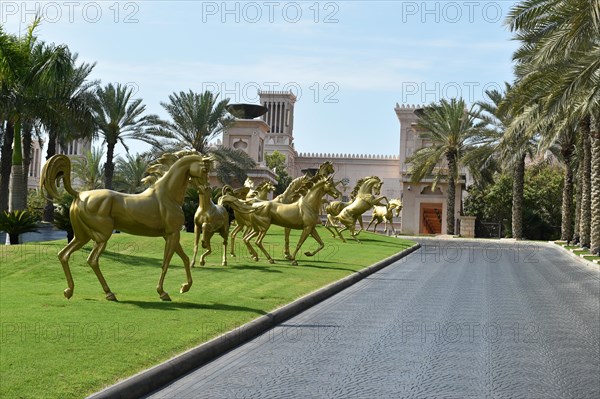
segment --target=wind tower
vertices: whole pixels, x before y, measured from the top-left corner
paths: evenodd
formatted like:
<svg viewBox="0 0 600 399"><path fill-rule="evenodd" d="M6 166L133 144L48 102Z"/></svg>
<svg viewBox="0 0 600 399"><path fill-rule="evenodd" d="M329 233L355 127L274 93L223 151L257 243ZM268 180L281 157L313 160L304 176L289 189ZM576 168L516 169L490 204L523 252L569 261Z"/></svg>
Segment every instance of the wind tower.
<svg viewBox="0 0 600 399"><path fill-rule="evenodd" d="M265 140L265 153L269 154L277 151L281 153L287 158L288 170L295 171L295 159L297 154L294 148L293 140L294 106L297 99L295 95L290 91L259 91L259 95L260 103L269 110L262 118L269 126L269 130L266 135Z"/></svg>

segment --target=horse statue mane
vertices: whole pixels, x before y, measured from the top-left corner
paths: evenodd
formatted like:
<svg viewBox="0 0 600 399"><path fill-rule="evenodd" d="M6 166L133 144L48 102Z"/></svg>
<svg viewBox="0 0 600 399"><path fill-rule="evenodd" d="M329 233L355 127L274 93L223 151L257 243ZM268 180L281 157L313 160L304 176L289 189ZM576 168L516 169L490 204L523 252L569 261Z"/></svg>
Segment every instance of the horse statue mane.
<svg viewBox="0 0 600 399"><path fill-rule="evenodd" d="M146 172L147 176L142 179L142 183L148 185L154 184L161 178L162 178L175 162L184 157L190 155L196 155L203 156L205 155L195 150L181 150L173 153L164 153L159 158L149 165ZM210 168L212 169L214 160L210 157L206 157L204 162L210 162Z"/></svg>
<svg viewBox="0 0 600 399"><path fill-rule="evenodd" d="M357 182L353 190L350 195L352 199L356 198L361 188L366 181L372 180L374 179L380 182L382 180L377 176L370 176L359 179Z"/></svg>

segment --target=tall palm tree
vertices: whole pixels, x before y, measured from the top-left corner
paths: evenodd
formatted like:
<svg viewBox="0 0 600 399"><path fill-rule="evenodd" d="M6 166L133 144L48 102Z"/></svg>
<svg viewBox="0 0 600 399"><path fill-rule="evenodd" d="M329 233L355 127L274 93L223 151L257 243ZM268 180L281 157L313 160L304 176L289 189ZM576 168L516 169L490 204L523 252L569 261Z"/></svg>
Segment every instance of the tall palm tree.
<svg viewBox="0 0 600 399"><path fill-rule="evenodd" d="M124 158L119 156L116 161L114 184L116 190L129 193L140 193L146 188L142 180L146 175L147 168L152 160L149 153L138 154L134 155L127 153Z"/></svg>
<svg viewBox="0 0 600 399"><path fill-rule="evenodd" d="M190 91L170 94L168 103L161 103L171 118L172 122L161 120L157 117L153 117L154 126L150 128L141 136L143 140L152 145L155 151L162 152L172 151L187 148L191 148L206 154L212 154L217 162L216 171L220 180L225 183L231 183L234 177L241 182L245 181L246 177L245 171L256 166L253 160L244 151L222 147L211 146L209 142L223 132L234 120L227 112L228 99L218 101L218 96L208 91L200 94Z"/></svg>
<svg viewBox="0 0 600 399"><path fill-rule="evenodd" d="M505 88L504 93L494 90L485 91L489 101L480 101L476 103L482 110L480 118L489 125L493 126L495 131L499 133L498 138L492 147L496 152L505 168L509 170L513 177L512 198L512 237L518 239L523 239L523 210L524 196L525 162L527 156L532 156L535 150L535 143L533 139L525 134L523 130L513 132L509 135L504 134L508 127L515 121L515 107L506 105L507 97L511 95L513 87L510 83L505 82Z"/></svg>
<svg viewBox="0 0 600 399"><path fill-rule="evenodd" d="M447 216L446 220L447 234L454 234L456 182L459 178L459 169L463 164L463 155L480 143L483 129L483 124L476 122L477 114L474 109L468 110L463 99L442 99L438 104L434 103L417 112L418 116L418 128L423 131L419 137L432 144L416 151L407 161L410 165L411 180L416 183L429 176L433 176L433 189L440 179L444 179L448 182L447 197ZM442 161L446 161L446 168L442 168Z"/></svg>
<svg viewBox="0 0 600 399"><path fill-rule="evenodd" d="M11 168L9 190L9 209L14 210L24 209L26 205L24 177L21 128L24 121L29 118L34 116L48 107L47 97L40 93L45 83L58 79L63 76L70 63L70 55L67 47L63 45L59 46L50 45L38 40L35 31L41 20L37 18L28 28L26 36L20 38L13 35L9 35L0 29L0 74L1 78L0 87L0 96L4 105L7 129L13 136L12 164Z"/></svg>
<svg viewBox="0 0 600 399"><path fill-rule="evenodd" d="M105 87L97 87L96 94L97 99L93 106L95 113L97 132L103 139L106 144L106 162L104 167L105 185L107 189L113 189L114 161L114 151L117 144L121 143L128 152L129 149L125 142L127 138L137 139L139 135L147 125L148 121L148 116L142 116L146 108L141 99L132 99L133 89L125 85L108 83Z"/></svg>
<svg viewBox="0 0 600 399"><path fill-rule="evenodd" d="M84 190L89 190L102 188L103 184L103 173L102 158L104 154L101 148L93 148L84 154L84 157L76 159L73 163L73 174L75 178L75 184L79 186Z"/></svg>
<svg viewBox="0 0 600 399"><path fill-rule="evenodd" d="M600 39L599 35L600 17L600 2L585 0L526 0L513 7L507 19L507 25L516 33L515 37L523 43L513 57L517 62L516 73L519 80L519 93L525 93L543 107L543 115L548 117L561 112L570 123L600 114ZM589 124L590 128L589 133L582 133L590 139L591 173L583 179L582 201L586 201L586 187L589 182L591 200L600 197L600 132L594 119ZM590 202L592 209L584 204L578 205L582 213L579 218L580 226L583 230L587 230L587 225L591 225L589 242L594 253L600 252L600 200Z"/></svg>
<svg viewBox="0 0 600 399"><path fill-rule="evenodd" d="M50 82L47 86L49 109L38 117L47 135L47 148L46 159L49 159L57 153L57 144L62 145L71 140L83 138L91 140L95 132L95 122L92 108L95 100L92 89L97 85L97 81L89 80L88 78L95 65L86 63L77 64L78 54L71 54L71 65L61 79ZM54 202L48 199L44 212L44 221L54 221Z"/></svg>

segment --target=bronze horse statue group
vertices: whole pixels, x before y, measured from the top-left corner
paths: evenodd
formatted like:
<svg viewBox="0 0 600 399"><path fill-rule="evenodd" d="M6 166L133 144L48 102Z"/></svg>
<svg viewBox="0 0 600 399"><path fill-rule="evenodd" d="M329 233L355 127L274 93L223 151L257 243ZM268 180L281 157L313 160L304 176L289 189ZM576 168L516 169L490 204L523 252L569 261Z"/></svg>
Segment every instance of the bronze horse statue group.
<svg viewBox="0 0 600 399"><path fill-rule="evenodd" d="M147 170L150 175L145 181L151 185L140 194L127 194L105 189L78 192L72 188L71 181L71 164L68 157L60 154L50 158L43 168L40 184L51 198L59 198L58 183L62 180L65 189L74 199L69 212L75 237L57 254L69 285L64 291L65 298L70 299L74 292L74 283L69 264L70 255L90 241L95 242L87 261L99 280L108 300L117 301L100 270L99 260L114 230L140 236L163 237L165 244L161 272L156 289L161 299L167 301L172 300L162 286L172 257L175 253L182 259L187 281L181 285L180 293L186 293L192 285L191 267L195 266L199 245L206 250L200 255L200 265L204 265L206 257L212 252L210 242L213 235L218 233L223 239L222 266L228 265L226 259L230 222L227 206L232 208L237 225L232 235L231 250L233 256L235 235L245 229L243 240L253 258L258 261L258 255L251 245L252 239L271 264L275 262L264 246L263 241L271 225L282 226L285 230L285 257L297 266L296 257L308 236L312 236L320 246L312 252L305 252L305 256L313 256L325 247L316 228L320 223L320 209L327 194L337 200L341 195L333 178L334 169L330 162L323 163L314 177L301 176L293 180L284 192L272 200L268 200L268 193L274 189L271 183L235 190L228 186L223 187L222 195L217 204L213 202L208 176L213 166L213 159L193 151L181 151L174 154L165 154ZM388 199L379 195L382 183L379 178L372 176L358 182L352 202L344 205L335 215L328 214L328 228L333 229L338 237L345 241L341 233L349 229L352 237L356 241L355 223L364 211ZM186 190L190 182L198 188L199 205L194 216L194 255L191 264L180 243L180 231L185 219L182 207ZM293 252L289 248L289 234L291 229L301 230L300 238ZM340 223L342 227L331 226L335 222Z"/></svg>

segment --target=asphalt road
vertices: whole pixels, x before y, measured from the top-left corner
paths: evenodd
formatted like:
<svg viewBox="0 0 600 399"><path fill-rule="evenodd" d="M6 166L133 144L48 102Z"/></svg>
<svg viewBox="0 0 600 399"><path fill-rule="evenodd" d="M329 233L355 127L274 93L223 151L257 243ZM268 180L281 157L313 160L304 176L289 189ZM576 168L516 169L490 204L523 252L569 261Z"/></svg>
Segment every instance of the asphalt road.
<svg viewBox="0 0 600 399"><path fill-rule="evenodd" d="M152 394L148 398L495 398L600 398L600 300L598 267L584 264L554 248L541 244L535 245L423 240L421 249L320 304Z"/></svg>

